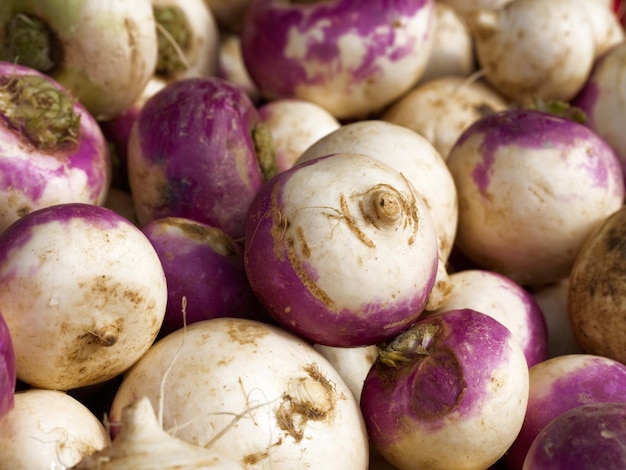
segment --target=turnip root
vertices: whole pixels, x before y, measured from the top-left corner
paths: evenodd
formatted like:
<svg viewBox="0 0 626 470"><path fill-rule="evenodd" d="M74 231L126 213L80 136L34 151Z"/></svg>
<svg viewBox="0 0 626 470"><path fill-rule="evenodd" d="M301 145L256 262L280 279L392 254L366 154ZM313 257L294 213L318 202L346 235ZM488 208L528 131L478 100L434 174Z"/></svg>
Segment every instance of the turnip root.
<svg viewBox="0 0 626 470"><path fill-rule="evenodd" d="M451 291L443 304L436 311L442 311L466 308L470 308L488 315L501 323L509 329L522 348L529 367L547 359L548 341L546 323L541 310L530 293L521 286L510 279L490 271L473 269L460 271L453 273L449 276Z"/></svg>
<svg viewBox="0 0 626 470"><path fill-rule="evenodd" d="M64 392L51 390L30 389L15 393L15 407L0 424L0 460L2 468L11 469L65 469L71 467L85 457L109 445L110 439L103 425L90 410L77 400Z"/></svg>
<svg viewBox="0 0 626 470"><path fill-rule="evenodd" d="M338 129L341 125L339 121L323 107L308 101L296 99L282 99L269 102L258 107L260 117L268 126L272 134L278 170L282 171L292 167L306 149L324 136Z"/></svg>
<svg viewBox="0 0 626 470"><path fill-rule="evenodd" d="M366 120L347 124L323 137L306 149L296 163L301 163L330 154L341 152L349 152L367 155L387 164L402 174L414 188L428 208L437 234L439 256L437 280L430 296L427 309L436 309L444 300L450 288L447 277L446 264L451 251L456 233L458 215L457 196L454 181L444 160L430 142L419 134L401 126L379 120Z"/></svg>
<svg viewBox="0 0 626 470"><path fill-rule="evenodd" d="M0 237L0 309L10 330L15 350L18 379L34 387L65 390L103 382L124 372L148 349L156 337L164 317L167 293L163 269L156 251L140 230L129 221L111 210L100 206L74 203L57 205L35 211L14 222Z"/></svg>
<svg viewBox="0 0 626 470"><path fill-rule="evenodd" d="M424 317L387 344L365 379L361 397L361 407L372 444L383 457L399 469L435 468L444 469L483 470L497 462L513 441L522 425L528 399L529 371L522 349L506 327L489 316L470 309L448 311Z"/></svg>
<svg viewBox="0 0 626 470"><path fill-rule="evenodd" d="M103 135L95 120L79 102L61 84L31 68L0 61L0 233L13 222L34 210L57 204L74 202L96 204L102 204L105 200L112 176L110 155Z"/></svg>
<svg viewBox="0 0 626 470"><path fill-rule="evenodd" d="M477 10L466 16L469 28L475 40L477 61L487 80L506 97L521 104L528 104L532 99L570 101L584 85L596 58L596 36L586 8L577 0L553 0L548 3L544 0L517 0L508 3L502 8L495 10Z"/></svg>
<svg viewBox="0 0 626 470"><path fill-rule="evenodd" d="M395 335L415 321L424 309L433 289L438 267L437 235L428 208L405 177L383 161L363 154L340 152L305 161L275 176L260 189L251 205L247 220L244 253L246 272L253 290L270 315L287 329L315 343L339 347L373 345Z"/></svg>
<svg viewBox="0 0 626 470"><path fill-rule="evenodd" d="M6 415L14 407L14 394L16 387L16 368L15 353L10 333L4 318L0 312L0 424Z"/></svg>
<svg viewBox="0 0 626 470"><path fill-rule="evenodd" d="M447 160L450 150L460 135L474 122L486 114L507 109L508 105L505 99L489 85L482 82L458 76L444 76L421 83L394 103L381 114L382 120L406 127L424 136L437 150L443 158Z"/></svg>
<svg viewBox="0 0 626 470"><path fill-rule="evenodd" d="M626 329L623 318L623 312L626 305L626 283L622 275L626 265L626 253L623 245L626 234L626 207L622 207L603 222L588 238L577 254L570 276L567 303L567 310L573 334L583 351L611 358L626 363Z"/></svg>
<svg viewBox="0 0 626 470"><path fill-rule="evenodd" d="M423 73L431 53L435 23L434 0L370 2L366 8L359 2L351 0L317 0L286 2L282 0L252 0L246 10L240 32L243 57L247 70L265 99L293 98L304 99L322 106L340 120L361 119L383 108L413 86Z"/></svg>
<svg viewBox="0 0 626 470"><path fill-rule="evenodd" d="M584 404L608 402L619 402L626 403L626 365L605 357L585 354L573 354L548 359L530 368L529 397L524 421L519 433L503 458L506 468L512 470L520 470L531 444L544 427L553 419L570 409Z"/></svg>
<svg viewBox="0 0 626 470"><path fill-rule="evenodd" d="M211 469L220 470L245 470L244 466L223 457L212 450L193 445L173 437L159 427L155 413L150 402L146 397L142 397L123 409L120 431L113 444L85 457L70 469L75 470L191 470Z"/></svg>
<svg viewBox="0 0 626 470"><path fill-rule="evenodd" d="M37 0L4 0L0 5L0 59L25 65L52 76L73 94L97 120L111 119L127 109L138 97L155 70L157 57L156 27L151 0L116 0L104 2L100 0L81 0L68 3L60 0L44 2Z"/></svg>
<svg viewBox="0 0 626 470"><path fill-rule="evenodd" d="M176 331L157 342L124 377L111 407L110 420L115 432L123 409L138 398L146 395L162 420L163 428L183 441L212 450L250 470L257 469L292 470L326 467L338 470L363 470L367 468L368 456L367 436L358 403L341 377L325 358L304 340L276 326L250 320L231 318L218 318L198 322Z"/></svg>
<svg viewBox="0 0 626 470"><path fill-rule="evenodd" d="M459 201L459 220L455 244L467 257L481 267L505 275L521 285L540 286L558 281L568 276L577 252L591 231L624 204L624 177L616 155L608 144L585 126L569 119L534 110L512 109L484 116L465 130L451 150L447 163L456 184Z"/></svg>

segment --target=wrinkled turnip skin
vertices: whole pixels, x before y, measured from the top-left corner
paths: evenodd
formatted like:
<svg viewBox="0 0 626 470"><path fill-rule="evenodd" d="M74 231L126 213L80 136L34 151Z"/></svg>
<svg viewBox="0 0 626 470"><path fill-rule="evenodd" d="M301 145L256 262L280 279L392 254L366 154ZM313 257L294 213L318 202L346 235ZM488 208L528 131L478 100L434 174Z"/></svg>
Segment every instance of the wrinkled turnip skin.
<svg viewBox="0 0 626 470"><path fill-rule="evenodd" d="M512 470L521 469L526 455L534 439L549 422L564 412L579 405L607 402L626 402L626 365L604 357L585 354L572 354L549 359L530 368L530 389L526 415L519 434L503 458L506 468Z"/></svg>
<svg viewBox="0 0 626 470"><path fill-rule="evenodd" d="M435 23L434 1L428 0L369 2L366 10L360 0L334 0L319 2L285 2L281 0L252 0L243 19L241 37L243 58L250 75L266 99L301 98L321 105L339 119L362 118L379 110L405 92L418 81L425 68L431 53Z"/></svg>
<svg viewBox="0 0 626 470"><path fill-rule="evenodd" d="M210 77L179 80L168 85L145 103L131 132L128 151L128 163L129 181L138 219L142 226L155 219L171 216L188 218L219 228L234 238L242 237L248 206L262 183L263 179L251 133L260 121L256 108L242 90L220 79Z"/></svg>
<svg viewBox="0 0 626 470"><path fill-rule="evenodd" d="M80 115L80 128L75 144L49 150L39 149L24 135L12 127L3 117L3 111L0 106L0 232L24 215L38 209L57 204L75 202L82 203L103 204L111 181L111 161L106 141L96 121L78 101L74 105L74 112ZM6 86L12 77L30 75L45 76L32 69L6 62L0 62L0 86ZM68 93L59 83L50 78L50 82L59 90Z"/></svg>
<svg viewBox="0 0 626 470"><path fill-rule="evenodd" d="M455 244L468 258L483 268L503 274L521 285L542 285L558 281L568 276L577 252L590 232L603 220L622 206L624 199L624 177L616 155L609 145L586 127L573 121L537 111L511 109L485 116L474 123L463 133L452 149L447 162L456 184L459 201L459 220Z"/></svg>
<svg viewBox="0 0 626 470"><path fill-rule="evenodd" d="M168 293L167 308L159 336L163 336L184 326L202 320L223 316L235 317L258 318L261 308L249 285L245 272L243 260L243 250L234 240L219 229L186 218L169 217L155 220L141 228L157 252L162 263L167 283Z"/></svg>
<svg viewBox="0 0 626 470"><path fill-rule="evenodd" d="M20 469L67 469L78 463L83 457L101 449L110 444L110 439L103 425L93 413L79 401L64 392L52 390L31 389L15 393L15 408L7 416L0 426L0 458L3 468Z"/></svg>
<svg viewBox="0 0 626 470"><path fill-rule="evenodd" d="M64 204L42 209L25 216L10 226L0 237L0 308L10 329L15 350L17 378L33 387L66 390L103 382L125 371L147 350L156 337L164 317L167 293L164 274L159 258L149 241L136 226L113 211L99 206L84 204Z"/></svg>
<svg viewBox="0 0 626 470"><path fill-rule="evenodd" d="M163 428L174 432L175 437L194 444L212 449L229 459L237 461L250 470L273 469L277 470L314 469L326 464L337 470L366 470L368 460L368 443L365 428L358 404L351 391L330 363L306 341L276 326L244 319L220 318L194 323L185 330L179 330L157 342L125 377L114 399L109 418L114 425L119 422L122 407L143 396L147 396L157 411L165 370L172 365L163 386Z"/></svg>
<svg viewBox="0 0 626 470"><path fill-rule="evenodd" d="M621 470L626 467L626 403L599 403L578 406L555 418L539 434L533 443L524 462L523 470L592 470L596 469L611 470Z"/></svg>
<svg viewBox="0 0 626 470"><path fill-rule="evenodd" d="M626 285L623 275L626 268L626 251L624 245L626 238L626 205L609 217L590 235L578 253L570 275L567 305L568 316L576 341L585 352L608 357L626 364L626 331L623 314L626 304Z"/></svg>
<svg viewBox="0 0 626 470"><path fill-rule="evenodd" d="M573 101L574 105L580 108L586 113L587 119L585 124L593 130L610 144L617 154L623 169L626 170L626 137L622 124L626 118L626 93L624 85L624 73L626 69L626 43L619 45L612 49L599 59L582 89Z"/></svg>
<svg viewBox="0 0 626 470"><path fill-rule="evenodd" d="M420 319L408 331L415 329L423 331L425 327L436 328L432 340L425 342L426 354L412 356L408 362L397 362L397 367L390 367L379 360L374 364L365 380L361 397L361 407L371 441L376 449L391 463L400 469L439 468L484 470L497 461L513 441L522 424L528 398L528 369L522 349L506 327L487 315L468 309L443 312Z"/></svg>
<svg viewBox="0 0 626 470"><path fill-rule="evenodd" d="M444 303L437 311L443 311L456 309L469 308L491 316L509 329L522 348L529 367L547 359L548 341L546 323L541 310L530 293L521 286L505 276L490 271L473 269L456 272L450 275L451 292Z"/></svg>
<svg viewBox="0 0 626 470"><path fill-rule="evenodd" d="M340 347L370 345L393 336L413 322L423 311L434 284L438 265L437 236L428 209L403 176L387 164L367 155L348 153L338 153L304 162L280 173L260 189L251 206L247 221L244 254L245 267L251 286L272 317L288 329L316 343ZM368 197L382 187L398 197L399 217L394 227L382 227L362 215L363 205L369 207Z"/></svg>
<svg viewBox="0 0 626 470"><path fill-rule="evenodd" d="M0 312L0 424L5 416L14 406L14 393L16 385L16 366L15 353L12 340L7 324Z"/></svg>

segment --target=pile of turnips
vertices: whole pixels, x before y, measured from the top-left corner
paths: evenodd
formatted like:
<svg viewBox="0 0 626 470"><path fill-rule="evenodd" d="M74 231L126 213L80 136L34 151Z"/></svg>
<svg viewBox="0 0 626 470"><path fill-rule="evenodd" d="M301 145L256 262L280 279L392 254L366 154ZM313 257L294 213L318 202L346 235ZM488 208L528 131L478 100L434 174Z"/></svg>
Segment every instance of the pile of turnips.
<svg viewBox="0 0 626 470"><path fill-rule="evenodd" d="M8 0L0 4L0 461L13 468L106 469L411 469L512 470L625 468L626 324L621 313L625 302L626 192L626 98L622 80L626 65L625 6L610 0L290 0L165 0L46 2Z"/></svg>

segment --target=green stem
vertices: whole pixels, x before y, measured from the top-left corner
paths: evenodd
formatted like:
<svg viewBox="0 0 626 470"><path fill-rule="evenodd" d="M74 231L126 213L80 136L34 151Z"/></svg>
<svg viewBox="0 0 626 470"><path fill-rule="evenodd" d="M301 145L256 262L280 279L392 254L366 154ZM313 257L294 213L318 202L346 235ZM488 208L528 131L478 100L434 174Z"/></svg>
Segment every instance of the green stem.
<svg viewBox="0 0 626 470"><path fill-rule="evenodd" d="M184 52L189 48L192 34L184 12L179 8L174 6L165 8L154 8L154 15L157 26L158 56L156 70L156 74L163 78L173 77L176 73L186 70L189 66Z"/></svg>
<svg viewBox="0 0 626 470"><path fill-rule="evenodd" d="M45 22L35 16L21 13L12 17L7 24L3 43L1 60L17 63L45 73L50 73L60 61L60 54L61 48L57 47L58 43L54 34Z"/></svg>

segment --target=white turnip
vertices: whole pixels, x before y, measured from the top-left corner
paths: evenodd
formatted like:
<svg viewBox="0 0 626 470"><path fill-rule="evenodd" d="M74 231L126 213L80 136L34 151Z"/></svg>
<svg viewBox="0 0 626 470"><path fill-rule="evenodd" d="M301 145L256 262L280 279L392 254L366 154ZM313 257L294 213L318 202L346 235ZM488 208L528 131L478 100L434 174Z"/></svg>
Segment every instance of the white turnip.
<svg viewBox="0 0 626 470"><path fill-rule="evenodd" d="M124 377L111 407L110 418L115 433L124 408L138 398L146 395L162 420L163 428L179 439L214 451L250 470L257 469L291 470L295 469L332 468L336 470L363 470L367 468L368 456L367 436L358 403L341 377L328 361L307 342L279 327L246 319L218 318L198 322L176 331L157 342Z"/></svg>
<svg viewBox="0 0 626 470"><path fill-rule="evenodd" d="M128 220L109 209L93 205L73 203L57 205L35 211L14 222L0 237L0 310L5 318L14 344L18 379L34 387L66 390L106 381L125 371L150 347L158 332L165 314L167 292L163 269L156 251L142 232Z"/></svg>
<svg viewBox="0 0 626 470"><path fill-rule="evenodd" d="M0 59L10 62L16 62L28 66L51 76L72 92L94 117L99 120L111 119L129 107L139 96L155 70L157 55L156 25L153 13L151 0L116 0L104 2L100 0L81 0L68 3L63 0L43 2L36 0L5 0L0 5Z"/></svg>
<svg viewBox="0 0 626 470"><path fill-rule="evenodd" d="M251 204L247 219L244 254L246 272L253 290L270 315L289 330L316 343L342 347L374 344L395 335L413 322L423 311L433 288L438 268L437 235L428 208L405 177L386 163L367 155L352 153L336 153L303 162L275 176L261 188Z"/></svg>
<svg viewBox="0 0 626 470"><path fill-rule="evenodd" d="M434 35L435 17L434 0L370 2L366 8L359 2L351 0L317 0L286 2L282 0L252 0L249 4L241 26L241 42L244 64L265 99L292 98L305 99L320 105L341 120L363 118L379 110L404 93L419 80L430 57Z"/></svg>

